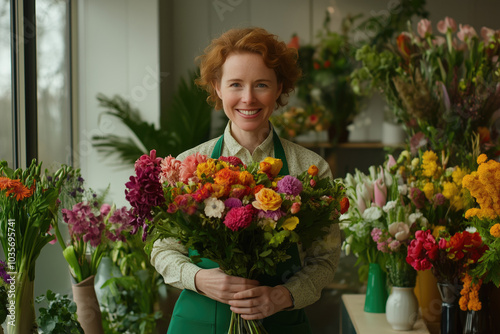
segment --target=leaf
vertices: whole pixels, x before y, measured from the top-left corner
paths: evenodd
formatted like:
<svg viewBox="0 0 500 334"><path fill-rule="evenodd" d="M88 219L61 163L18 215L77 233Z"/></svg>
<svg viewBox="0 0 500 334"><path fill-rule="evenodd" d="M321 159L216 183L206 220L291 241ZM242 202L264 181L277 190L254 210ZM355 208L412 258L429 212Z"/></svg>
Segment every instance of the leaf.
<svg viewBox="0 0 500 334"><path fill-rule="evenodd" d="M271 249L269 249L259 254L260 257L265 257L269 255L273 250Z"/></svg>

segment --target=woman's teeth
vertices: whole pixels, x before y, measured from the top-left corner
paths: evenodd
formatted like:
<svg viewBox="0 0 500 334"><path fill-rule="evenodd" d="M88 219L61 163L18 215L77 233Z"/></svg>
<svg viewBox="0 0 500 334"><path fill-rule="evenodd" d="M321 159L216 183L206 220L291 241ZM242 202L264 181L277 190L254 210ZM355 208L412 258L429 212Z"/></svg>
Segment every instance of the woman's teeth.
<svg viewBox="0 0 500 334"><path fill-rule="evenodd" d="M254 110L250 110L238 109L238 113L239 112L247 116L250 116L255 114L259 112L260 109Z"/></svg>

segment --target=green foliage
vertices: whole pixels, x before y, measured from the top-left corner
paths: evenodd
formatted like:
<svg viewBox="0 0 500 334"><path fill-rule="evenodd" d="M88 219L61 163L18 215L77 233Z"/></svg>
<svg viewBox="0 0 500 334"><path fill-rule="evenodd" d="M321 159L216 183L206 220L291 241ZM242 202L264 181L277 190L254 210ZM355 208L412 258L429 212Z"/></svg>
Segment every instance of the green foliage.
<svg viewBox="0 0 500 334"><path fill-rule="evenodd" d="M108 134L93 137L93 145L102 154L108 156L116 156L116 164L133 164L138 156L148 153L153 149L157 150L157 155L165 157L169 155L176 156L184 151L197 145L209 139L211 120L211 107L206 103L207 93L197 87L194 83L197 72L190 72L188 81L182 79L175 93L172 97L170 105L161 112L167 114L163 118L159 129L153 124L143 120L139 110L132 107L128 101L121 97L116 95L110 98L102 94L96 96L100 106L106 110L102 113L117 119L131 131L133 137L126 137L113 134Z"/></svg>
<svg viewBox="0 0 500 334"><path fill-rule="evenodd" d="M61 295L48 290L46 295L42 295L37 298L35 302L40 303L44 301L48 304L46 308L42 307L39 310L39 315L37 321L41 333L47 334L51 333L56 334L83 334L84 332L80 324L77 320L76 311L78 306L66 295Z"/></svg>
<svg viewBox="0 0 500 334"><path fill-rule="evenodd" d="M113 249L108 254L123 276L115 276L106 281L101 288L107 288L102 300L104 329L106 333L117 334L128 331L134 333L148 334L154 332L156 325L156 320L162 317L161 311L154 311L154 305L157 301L159 285L163 284L161 277L152 266L147 255L144 251L144 245L141 239L141 233L127 237L127 242L118 241L113 245Z"/></svg>

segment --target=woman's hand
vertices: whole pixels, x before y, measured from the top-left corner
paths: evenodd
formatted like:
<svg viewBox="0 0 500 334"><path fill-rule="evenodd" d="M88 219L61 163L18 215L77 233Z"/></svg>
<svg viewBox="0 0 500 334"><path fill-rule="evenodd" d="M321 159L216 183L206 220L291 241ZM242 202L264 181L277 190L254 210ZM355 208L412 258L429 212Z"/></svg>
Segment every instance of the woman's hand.
<svg viewBox="0 0 500 334"><path fill-rule="evenodd" d="M195 284L198 291L210 298L228 305L230 300L234 299L235 294L258 286L259 282L255 280L251 280L239 277L227 275L220 268L216 268L212 269L203 269L197 272L195 279Z"/></svg>
<svg viewBox="0 0 500 334"><path fill-rule="evenodd" d="M233 299L229 303L233 312L241 314L241 317L246 320L252 320L265 318L280 311L293 306L293 302L288 289L283 286L279 285L274 287L264 286L255 287L235 294Z"/></svg>

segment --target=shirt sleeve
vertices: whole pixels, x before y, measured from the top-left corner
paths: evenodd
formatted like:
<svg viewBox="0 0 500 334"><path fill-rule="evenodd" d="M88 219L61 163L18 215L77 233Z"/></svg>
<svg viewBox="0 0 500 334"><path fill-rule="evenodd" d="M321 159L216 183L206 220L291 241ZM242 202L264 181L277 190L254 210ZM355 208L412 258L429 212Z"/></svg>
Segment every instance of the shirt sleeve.
<svg viewBox="0 0 500 334"><path fill-rule="evenodd" d="M191 262L190 258L187 256L188 252L186 247L173 238L155 240L151 254L151 263L164 279L165 283L180 289L187 289L196 291L195 278L196 273L202 269Z"/></svg>

